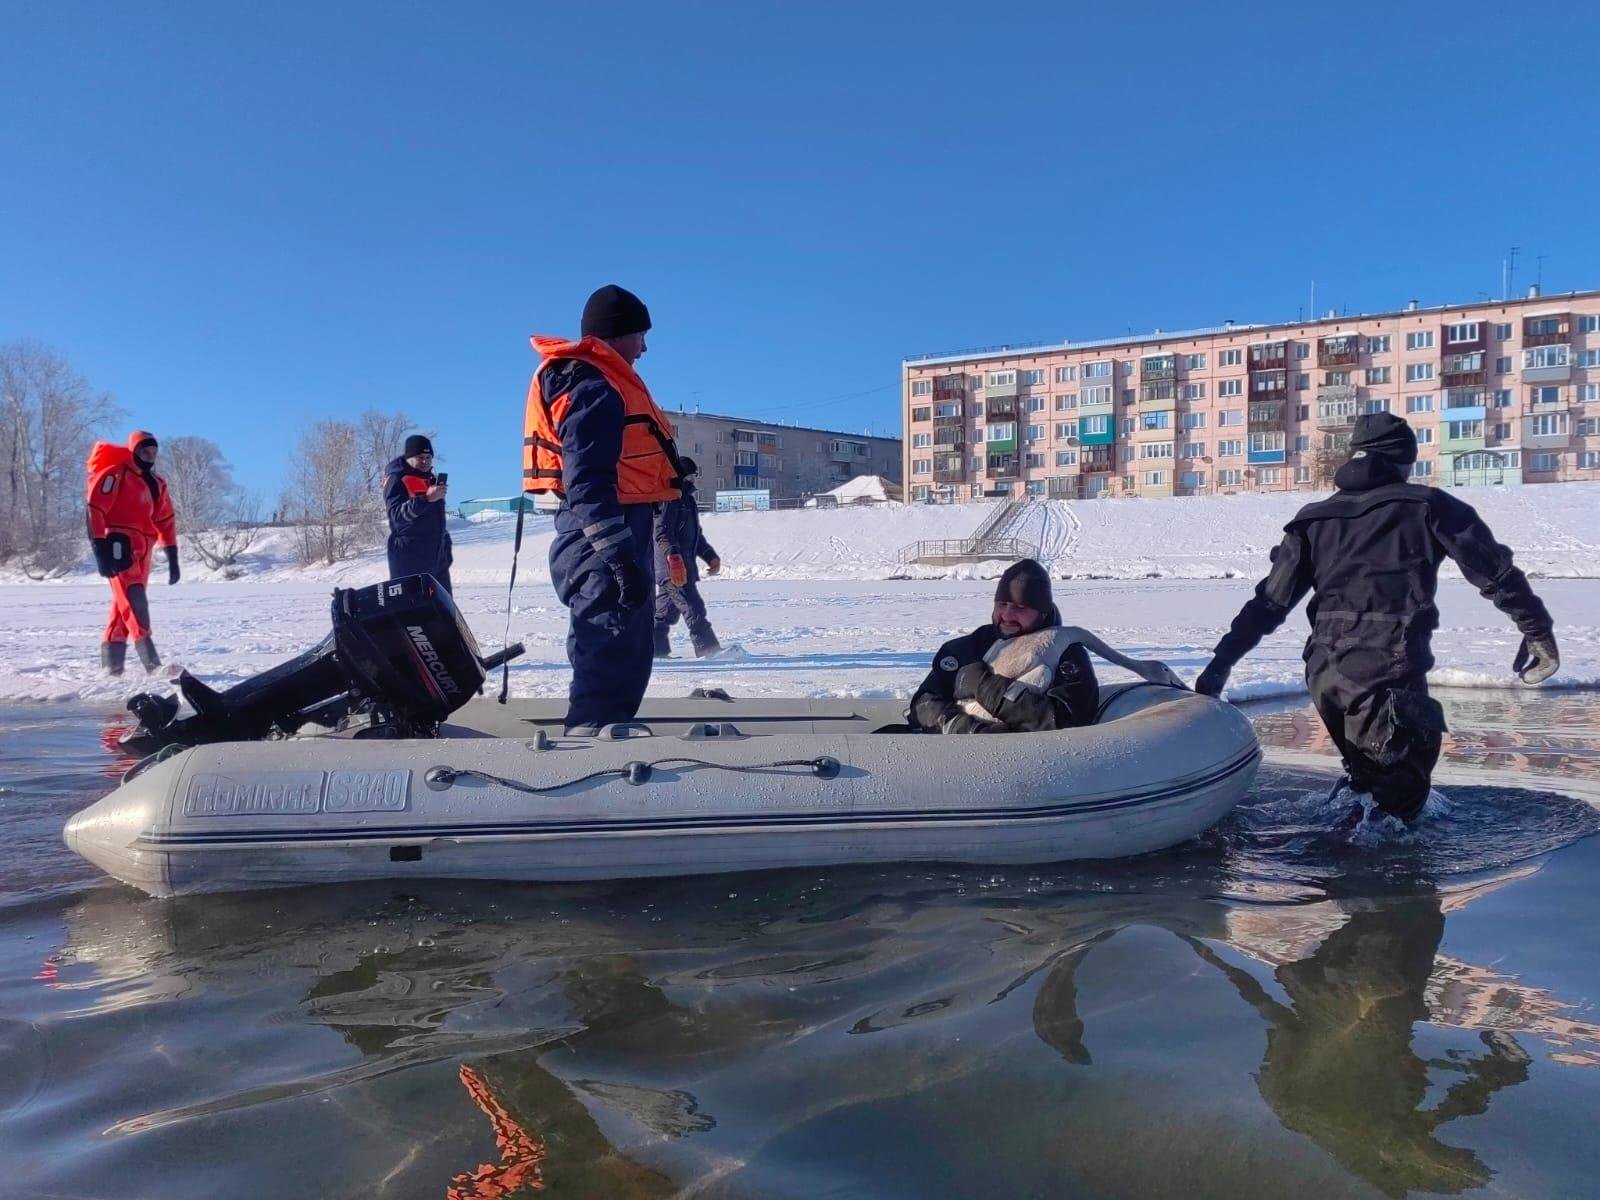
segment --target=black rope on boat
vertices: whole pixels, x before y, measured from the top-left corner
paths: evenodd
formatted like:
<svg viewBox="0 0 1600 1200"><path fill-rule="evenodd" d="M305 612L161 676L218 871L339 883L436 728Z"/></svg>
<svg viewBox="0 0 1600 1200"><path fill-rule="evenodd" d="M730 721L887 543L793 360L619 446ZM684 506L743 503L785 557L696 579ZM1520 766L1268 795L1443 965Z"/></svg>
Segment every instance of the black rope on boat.
<svg viewBox="0 0 1600 1200"><path fill-rule="evenodd" d="M767 774L787 768L804 767L819 779L829 780L837 777L841 768L839 761L831 756L819 756L815 758L780 760L764 763L743 765L719 763L695 758L667 758L649 761L633 760L620 767L600 770L555 784L538 786L471 768L459 769L443 766L430 768L424 775L425 782L434 787L447 786L457 780L469 778L501 786L521 793L538 795L556 792L598 779L617 777L635 785L647 783L655 769L686 766L746 774Z"/></svg>

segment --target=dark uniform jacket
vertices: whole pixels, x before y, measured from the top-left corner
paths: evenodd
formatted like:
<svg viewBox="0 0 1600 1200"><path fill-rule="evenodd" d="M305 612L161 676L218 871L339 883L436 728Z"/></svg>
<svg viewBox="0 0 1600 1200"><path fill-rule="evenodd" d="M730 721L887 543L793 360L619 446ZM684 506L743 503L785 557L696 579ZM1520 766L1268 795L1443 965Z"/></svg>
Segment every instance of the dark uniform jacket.
<svg viewBox="0 0 1600 1200"><path fill-rule="evenodd" d="M446 582L453 555L450 537L446 529L446 503L427 501L423 493L437 480L434 475L416 470L401 456L386 465L384 497L390 531L387 547L392 578L421 573L431 573L442 582Z"/></svg>
<svg viewBox="0 0 1600 1200"><path fill-rule="evenodd" d="M1050 687L1043 692L1027 691L1010 699L1006 697L1012 681L989 670L983 658L1001 637L996 625L987 624L964 636L945 643L935 655L930 672L913 697L909 714L912 727L931 733L992 733L1049 730L1093 724L1098 708L1098 685L1086 648L1074 641L1059 660ZM1003 718L1002 723L986 720L966 712L957 695L956 678L971 663L984 667L971 696L985 709ZM1060 625L1059 615L1053 612L1045 627Z"/></svg>
<svg viewBox="0 0 1600 1200"><path fill-rule="evenodd" d="M667 554L675 552L684 558L689 584L697 583L700 577L699 560L709 563L719 556L703 535L694 487L687 479L680 484L682 499L663 502L655 519L656 549L656 577L658 582L668 579Z"/></svg>

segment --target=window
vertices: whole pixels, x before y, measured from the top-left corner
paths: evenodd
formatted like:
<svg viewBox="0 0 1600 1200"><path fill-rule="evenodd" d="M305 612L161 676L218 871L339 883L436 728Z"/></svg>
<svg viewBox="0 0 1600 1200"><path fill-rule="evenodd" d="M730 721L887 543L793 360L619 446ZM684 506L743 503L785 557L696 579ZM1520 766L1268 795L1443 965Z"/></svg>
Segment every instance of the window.
<svg viewBox="0 0 1600 1200"><path fill-rule="evenodd" d="M997 387L1010 386L1016 384L1016 372L1012 371L988 372L985 377L985 387Z"/></svg>
<svg viewBox="0 0 1600 1200"><path fill-rule="evenodd" d="M1121 432L1125 435L1133 433L1136 426L1136 422L1134 418L1129 417L1122 420L1121 425Z"/></svg>
<svg viewBox="0 0 1600 1200"><path fill-rule="evenodd" d="M1107 379L1112 377L1112 361L1097 361L1083 364L1083 379Z"/></svg>
<svg viewBox="0 0 1600 1200"><path fill-rule="evenodd" d="M1348 370L1325 371L1323 382L1324 386L1351 386L1352 373Z"/></svg>
<svg viewBox="0 0 1600 1200"><path fill-rule="evenodd" d="M1569 428L1568 413L1557 413L1533 414L1528 417L1528 431L1531 436L1542 437L1567 436Z"/></svg>
<svg viewBox="0 0 1600 1200"><path fill-rule="evenodd" d="M1066 439L1078 436L1078 421L1068 421L1055 423L1055 435L1057 439Z"/></svg>
<svg viewBox="0 0 1600 1200"><path fill-rule="evenodd" d="M1508 408L1512 406L1513 398L1511 389L1503 389L1494 391L1494 407Z"/></svg>
<svg viewBox="0 0 1600 1200"><path fill-rule="evenodd" d="M1303 360L1309 357L1309 346L1305 343L1295 343L1294 356L1298 360Z"/></svg>
<svg viewBox="0 0 1600 1200"><path fill-rule="evenodd" d="M971 415L977 418L982 418L984 414L984 407L982 401L974 401L971 406Z"/></svg>
<svg viewBox="0 0 1600 1200"><path fill-rule="evenodd" d="M1560 388L1556 386L1539 386L1529 388L1529 402L1531 407L1556 405L1560 403Z"/></svg>
<svg viewBox="0 0 1600 1200"><path fill-rule="evenodd" d="M1431 349L1435 343L1433 330L1427 331L1418 331L1406 334L1406 350Z"/></svg>
<svg viewBox="0 0 1600 1200"><path fill-rule="evenodd" d="M1217 472L1218 485L1224 487L1236 487L1241 485L1242 479L1242 471L1238 469L1222 469Z"/></svg>
<svg viewBox="0 0 1600 1200"><path fill-rule="evenodd" d="M1104 415L1088 416L1081 418L1079 423L1081 435L1085 437L1096 436L1104 437L1111 429L1111 417Z"/></svg>
<svg viewBox="0 0 1600 1200"><path fill-rule="evenodd" d="M1589 333L1600 332L1600 315L1589 314L1591 315L1579 315L1578 320L1578 330L1582 333Z"/></svg>
<svg viewBox="0 0 1600 1200"><path fill-rule="evenodd" d="M1447 422L1447 437L1452 440L1475 439L1481 439L1484 435L1484 428L1482 420L1472 419L1468 420Z"/></svg>
<svg viewBox="0 0 1600 1200"><path fill-rule="evenodd" d="M1054 369L1053 377L1055 383L1068 383L1076 381L1076 367L1072 365L1059 366Z"/></svg>
<svg viewBox="0 0 1600 1200"><path fill-rule="evenodd" d="M1301 421L1306 421L1310 419L1310 405L1298 405L1296 412L1296 420Z"/></svg>
<svg viewBox="0 0 1600 1200"><path fill-rule="evenodd" d="M914 433L912 439L912 445L913 449L930 447L932 444L932 435L929 433Z"/></svg>
<svg viewBox="0 0 1600 1200"><path fill-rule="evenodd" d="M1186 430L1204 429L1206 425L1206 412L1187 412L1182 415L1182 427Z"/></svg>
<svg viewBox="0 0 1600 1200"><path fill-rule="evenodd" d="M1391 407L1391 399L1383 397L1371 397L1359 402L1358 409L1361 414L1371 414L1389 412Z"/></svg>
<svg viewBox="0 0 1600 1200"><path fill-rule="evenodd" d="M1576 359L1576 365L1581 368L1588 368L1600 366L1600 349L1588 349L1579 352Z"/></svg>
<svg viewBox="0 0 1600 1200"><path fill-rule="evenodd" d="M1191 442L1184 445L1182 457L1189 460L1203 459L1206 455L1206 442Z"/></svg>
<svg viewBox="0 0 1600 1200"><path fill-rule="evenodd" d="M1306 390L1310 385L1310 379L1308 373L1301 372L1296 374L1294 378L1293 386L1295 390Z"/></svg>
<svg viewBox="0 0 1600 1200"><path fill-rule="evenodd" d="M1077 455L1076 451L1070 450L1057 450L1055 457L1055 462L1057 467L1075 465L1077 461Z"/></svg>
<svg viewBox="0 0 1600 1200"><path fill-rule="evenodd" d="M1446 327L1446 344L1470 343L1479 341L1481 336L1481 322L1466 322L1462 323L1451 324Z"/></svg>
<svg viewBox="0 0 1600 1200"><path fill-rule="evenodd" d="M1181 474L1181 486L1187 489L1196 490L1204 488L1206 477L1204 472L1186 471Z"/></svg>
<svg viewBox="0 0 1600 1200"><path fill-rule="evenodd" d="M1139 448L1141 459L1173 458L1173 443L1169 442L1143 443Z"/></svg>
<svg viewBox="0 0 1600 1200"><path fill-rule="evenodd" d="M929 407L918 407L912 409L912 422L925 422L929 420L931 416L931 411Z"/></svg>
<svg viewBox="0 0 1600 1200"><path fill-rule="evenodd" d="M1419 445L1432 444L1434 440L1434 428L1430 426L1417 429L1416 433Z"/></svg>
<svg viewBox="0 0 1600 1200"><path fill-rule="evenodd" d="M977 473L984 470L985 460L983 456L974 454L971 458L970 463L970 468L972 472Z"/></svg>
<svg viewBox="0 0 1600 1200"><path fill-rule="evenodd" d="M1294 470L1294 480L1295 484L1300 485L1310 484L1312 481L1312 475L1311 466L1296 466Z"/></svg>
<svg viewBox="0 0 1600 1200"><path fill-rule="evenodd" d="M1511 373L1512 368L1512 361L1509 355L1495 358L1495 372L1502 375Z"/></svg>
<svg viewBox="0 0 1600 1200"><path fill-rule="evenodd" d="M1125 405L1131 405L1135 403L1136 395L1135 391L1131 389L1124 389L1122 392L1122 403Z"/></svg>
<svg viewBox="0 0 1600 1200"><path fill-rule="evenodd" d="M1070 411L1077 407L1077 393L1064 393L1056 396L1054 407L1057 412Z"/></svg>
<svg viewBox="0 0 1600 1200"><path fill-rule="evenodd" d="M931 473L932 469L932 459L914 459L912 462L912 470L913 474L924 474Z"/></svg>
<svg viewBox="0 0 1600 1200"><path fill-rule="evenodd" d="M931 379L912 380L911 391L912 396L923 396L930 395L932 391L932 383Z"/></svg>
<svg viewBox="0 0 1600 1200"><path fill-rule="evenodd" d="M1430 460L1420 460L1412 463L1411 474L1413 478L1430 478L1433 474L1434 463Z"/></svg>
<svg viewBox="0 0 1600 1200"><path fill-rule="evenodd" d="M1229 366L1236 366L1242 364L1242 351L1238 349L1230 349L1219 352L1219 365L1224 367Z"/></svg>
<svg viewBox="0 0 1600 1200"><path fill-rule="evenodd" d="M1040 453L1027 453L1025 456L1025 466L1028 468L1042 468L1045 464L1045 456Z"/></svg>
<svg viewBox="0 0 1600 1200"><path fill-rule="evenodd" d="M1569 363L1569 346L1562 344L1537 347L1522 351L1522 370L1568 367Z"/></svg>
<svg viewBox="0 0 1600 1200"><path fill-rule="evenodd" d="M1016 424L1009 422L990 424L987 429L987 441L1002 441L1016 439Z"/></svg>
<svg viewBox="0 0 1600 1200"><path fill-rule="evenodd" d="M1141 413L1139 428L1147 430L1156 430L1170 428L1171 413L1167 411Z"/></svg>
<svg viewBox="0 0 1600 1200"><path fill-rule="evenodd" d="M1281 468L1275 467L1265 467L1257 469L1257 482L1262 485L1277 485L1281 483L1282 473Z"/></svg>
<svg viewBox="0 0 1600 1200"><path fill-rule="evenodd" d="M1123 476L1123 486L1125 491L1131 492L1136 490L1137 482L1137 477L1131 476Z"/></svg>
<svg viewBox="0 0 1600 1200"><path fill-rule="evenodd" d="M1492 426L1491 432L1496 438L1505 439L1511 437L1511 425L1508 423L1499 423Z"/></svg>
<svg viewBox="0 0 1600 1200"><path fill-rule="evenodd" d="M1185 369L1190 371L1206 369L1207 363L1207 358L1205 354L1191 354L1184 357L1184 365Z"/></svg>
<svg viewBox="0 0 1600 1200"><path fill-rule="evenodd" d="M1085 406L1100 404L1110 404L1113 399L1113 388L1109 385L1084 386L1080 394L1080 405Z"/></svg>
<svg viewBox="0 0 1600 1200"><path fill-rule="evenodd" d="M1170 472L1163 470L1145 471L1143 478L1145 484L1151 486L1167 486L1170 481Z"/></svg>
<svg viewBox="0 0 1600 1200"><path fill-rule="evenodd" d="M1410 382L1427 381L1434 379L1434 365L1430 363L1412 363L1406 365L1406 380Z"/></svg>
<svg viewBox="0 0 1600 1200"><path fill-rule="evenodd" d="M1558 336L1565 333L1565 321L1559 316L1529 317L1524 320L1525 333L1538 336Z"/></svg>
<svg viewBox="0 0 1600 1200"><path fill-rule="evenodd" d="M1295 439L1294 452L1298 454L1310 451L1310 439L1309 435L1297 435Z"/></svg>
<svg viewBox="0 0 1600 1200"><path fill-rule="evenodd" d="M1222 397L1234 397L1242 394L1242 381L1237 379L1227 379L1219 382L1218 395Z"/></svg>
<svg viewBox="0 0 1600 1200"><path fill-rule="evenodd" d="M1249 435L1248 441L1250 452L1268 452L1283 451L1285 443L1285 435L1281 432L1257 432Z"/></svg>
<svg viewBox="0 0 1600 1200"><path fill-rule="evenodd" d="M1031 424L1026 427L1026 440L1030 442L1040 441L1045 438L1045 425L1041 424Z"/></svg>
<svg viewBox="0 0 1600 1200"><path fill-rule="evenodd" d="M1242 425L1244 421L1244 410L1224 410L1219 413L1219 425L1225 427Z"/></svg>
<svg viewBox="0 0 1600 1200"><path fill-rule="evenodd" d="M1366 339L1366 347L1369 354L1373 356L1389 352L1391 348L1391 335L1369 335Z"/></svg>
<svg viewBox="0 0 1600 1200"><path fill-rule="evenodd" d="M1600 401L1600 384L1589 383L1581 385L1580 390L1580 400L1583 402L1589 402Z"/></svg>
<svg viewBox="0 0 1600 1200"><path fill-rule="evenodd" d="M1584 451L1579 454L1577 464L1578 468L1584 470L1593 470L1600 469L1600 451Z"/></svg>
<svg viewBox="0 0 1600 1200"><path fill-rule="evenodd" d="M1365 376L1365 382L1369 386L1390 384L1391 380L1391 368L1387 366L1366 369Z"/></svg>
<svg viewBox="0 0 1600 1200"><path fill-rule="evenodd" d="M1529 470L1535 472L1554 472L1558 470L1560 458L1559 454L1551 453L1536 453L1529 456Z"/></svg>
<svg viewBox="0 0 1600 1200"><path fill-rule="evenodd" d="M1434 411L1434 396L1430 394L1409 395L1406 399L1406 410L1407 414L1425 413Z"/></svg>
<svg viewBox="0 0 1600 1200"><path fill-rule="evenodd" d="M1512 337L1512 325L1509 323L1497 323L1493 325L1493 335L1495 339L1502 341L1509 341Z"/></svg>
<svg viewBox="0 0 1600 1200"><path fill-rule="evenodd" d="M1182 388L1182 399L1186 401L1196 401L1206 399L1206 383L1185 383Z"/></svg>
<svg viewBox="0 0 1600 1200"><path fill-rule="evenodd" d="M1238 456L1244 454L1244 443L1242 439L1236 440L1223 440L1218 443L1218 456L1223 457Z"/></svg>
<svg viewBox="0 0 1600 1200"><path fill-rule="evenodd" d="M1039 385L1044 383L1044 369L1031 369L1020 372L1020 383L1027 386L1032 386Z"/></svg>

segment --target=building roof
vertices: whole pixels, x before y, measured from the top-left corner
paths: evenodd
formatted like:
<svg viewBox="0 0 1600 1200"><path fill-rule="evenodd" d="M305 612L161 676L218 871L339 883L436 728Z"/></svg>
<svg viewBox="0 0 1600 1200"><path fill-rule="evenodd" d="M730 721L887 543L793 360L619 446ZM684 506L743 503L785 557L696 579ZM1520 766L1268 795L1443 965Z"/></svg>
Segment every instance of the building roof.
<svg viewBox="0 0 1600 1200"><path fill-rule="evenodd" d="M669 418L681 417L717 421L753 428L757 427L781 430L822 434L826 436L856 440L900 442L900 437L889 435L879 435L837 430L772 421L753 417L730 416L700 411L688 411L681 407L674 409L663 409Z"/></svg>
<svg viewBox="0 0 1600 1200"><path fill-rule="evenodd" d="M1600 290L1585 290L1558 295L1542 294L1499 300L1482 300L1469 303L1411 307L1374 313L1344 314L1268 324L1226 322L1222 325L1180 330L1160 330L1117 338L1081 341L1043 342L984 347L963 351L911 355L903 358L903 367L918 367L999 359L1010 359L1059 352L1130 347L1244 333L1263 334L1282 330L1431 313L1459 312L1492 307L1539 305L1541 310L1526 315L1551 315L1568 311L1554 303L1600 296Z"/></svg>

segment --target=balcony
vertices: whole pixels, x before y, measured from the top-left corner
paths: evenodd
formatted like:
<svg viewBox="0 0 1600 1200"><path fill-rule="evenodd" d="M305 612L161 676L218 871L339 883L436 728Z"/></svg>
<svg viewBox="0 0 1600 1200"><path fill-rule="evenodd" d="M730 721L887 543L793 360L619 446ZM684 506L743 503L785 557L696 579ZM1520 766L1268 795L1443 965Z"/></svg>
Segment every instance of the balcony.
<svg viewBox="0 0 1600 1200"><path fill-rule="evenodd" d="M959 447L965 444L965 430L962 426L937 427L933 434L933 445L938 446L954 446Z"/></svg>
<svg viewBox="0 0 1600 1200"><path fill-rule="evenodd" d="M1571 357L1570 348L1566 343L1550 344L1523 350L1520 361L1522 380L1526 383L1554 383L1568 381L1571 373Z"/></svg>
<svg viewBox="0 0 1600 1200"><path fill-rule="evenodd" d="M967 475L965 455L936 455L934 461L934 483L957 483L965 481Z"/></svg>
<svg viewBox="0 0 1600 1200"><path fill-rule="evenodd" d="M1514 485L1522 483L1520 457L1515 454L1501 454L1491 450L1461 453L1453 456L1442 455L1439 461L1439 483L1443 486L1475 486Z"/></svg>
<svg viewBox="0 0 1600 1200"><path fill-rule="evenodd" d="M1176 356L1172 354L1158 355L1146 356L1140 360L1140 378L1143 383L1176 380Z"/></svg>
<svg viewBox="0 0 1600 1200"><path fill-rule="evenodd" d="M1347 428L1352 426L1358 413L1358 402L1356 396L1356 388L1352 385L1324 385L1318 389L1316 421L1319 428Z"/></svg>
<svg viewBox="0 0 1600 1200"><path fill-rule="evenodd" d="M1454 325L1446 324L1441 327L1439 335L1439 343L1445 355L1449 356L1477 352L1486 352L1488 348L1488 322L1478 321ZM1478 336L1453 338L1452 331L1459 333L1470 333L1471 329L1462 327L1476 325Z"/></svg>
<svg viewBox="0 0 1600 1200"><path fill-rule="evenodd" d="M1571 321L1570 314L1562 313L1526 317L1523 321L1522 344L1526 348L1569 343L1571 333Z"/></svg>
<svg viewBox="0 0 1600 1200"><path fill-rule="evenodd" d="M966 418L965 405L961 400L955 401L943 401L941 407L934 408L932 420L935 429L962 426Z"/></svg>
<svg viewBox="0 0 1600 1200"><path fill-rule="evenodd" d="M953 400L958 402L964 399L966 388L966 376L957 374L936 377L933 386L933 397L935 401Z"/></svg>
<svg viewBox="0 0 1600 1200"><path fill-rule="evenodd" d="M1463 406L1443 409L1440 416L1439 434L1441 453L1456 453L1484 449L1486 445L1485 430L1486 408Z"/></svg>
<svg viewBox="0 0 1600 1200"><path fill-rule="evenodd" d="M1321 338L1318 342L1317 358L1319 367L1324 368L1352 365L1358 362L1361 349L1360 335L1348 334Z"/></svg>
<svg viewBox="0 0 1600 1200"><path fill-rule="evenodd" d="M1250 404L1248 408L1248 428L1250 432L1265 431L1277 431L1283 428L1286 404L1282 401L1273 401L1261 402L1257 401Z"/></svg>
<svg viewBox="0 0 1600 1200"><path fill-rule="evenodd" d="M996 421L1012 420L1016 419L1019 409L1019 404L1014 391L1010 396L996 398L992 396L986 397L985 408L986 419Z"/></svg>
<svg viewBox="0 0 1600 1200"><path fill-rule="evenodd" d="M1139 390L1139 405L1142 410L1170 411L1176 408L1176 384L1172 382L1159 382L1157 383L1142 383Z"/></svg>
<svg viewBox="0 0 1600 1200"><path fill-rule="evenodd" d="M1108 387L1098 388L1084 388L1080 393L1077 411L1080 415L1110 414L1114 412L1114 390Z"/></svg>
<svg viewBox="0 0 1600 1200"><path fill-rule="evenodd" d="M1441 363L1440 384L1446 388L1485 387L1488 381L1485 352L1476 351L1471 353L1447 354Z"/></svg>
<svg viewBox="0 0 1600 1200"><path fill-rule="evenodd" d="M1522 447L1534 449L1553 449L1566 447L1571 442L1571 423L1565 414L1551 414L1546 416L1526 418L1522 423Z"/></svg>
<svg viewBox="0 0 1600 1200"><path fill-rule="evenodd" d="M987 474L994 479L1014 479L1020 476L1020 460L1018 455L1014 453L988 455L986 460Z"/></svg>
<svg viewBox="0 0 1600 1200"><path fill-rule="evenodd" d="M1249 384L1249 390L1252 400L1267 400L1285 397L1288 391L1288 379L1286 370L1268 370L1252 374Z"/></svg>
<svg viewBox="0 0 1600 1200"><path fill-rule="evenodd" d="M1080 450L1079 467L1080 474L1090 474L1113 473L1116 468L1115 446L1105 446L1092 449Z"/></svg>
<svg viewBox="0 0 1600 1200"><path fill-rule="evenodd" d="M1250 346L1248 352L1248 370L1253 373L1260 371L1286 370L1288 359L1288 341L1278 341Z"/></svg>

